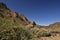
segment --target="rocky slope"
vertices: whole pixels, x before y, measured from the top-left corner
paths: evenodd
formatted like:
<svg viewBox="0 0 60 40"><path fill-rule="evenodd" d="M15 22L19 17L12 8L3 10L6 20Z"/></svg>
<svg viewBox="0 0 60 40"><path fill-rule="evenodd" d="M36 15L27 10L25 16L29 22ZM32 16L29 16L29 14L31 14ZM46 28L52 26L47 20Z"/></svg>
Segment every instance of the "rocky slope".
<svg viewBox="0 0 60 40"><path fill-rule="evenodd" d="M18 22L25 25L31 25L29 24L33 25L37 25L36 24L35 22L31 23L23 14L18 14L17 12L13 11L12 11L9 9L7 7L4 3L0 3L0 17L5 18L14 18L12 19L16 22Z"/></svg>
<svg viewBox="0 0 60 40"><path fill-rule="evenodd" d="M33 38L34 40L59 40L60 39L60 22L56 22L57 23L51 24L47 26L41 26L41 25L38 25L34 21L32 22L29 21L23 14L18 14L17 12L14 11L11 11L9 8L7 8L7 6L4 3L0 3L0 38L1 40L6 40L6 38L8 38L9 40L22 40L24 39L27 40ZM22 30L20 30L21 28L20 27L22 27L24 29L22 34ZM34 35L30 38L31 35L30 34ZM20 36L20 34L23 35L23 37L22 36ZM27 31L25 32L25 28ZM11 35L9 33L13 33ZM22 39L19 39L19 38L22 38ZM35 37L33 38L33 36ZM27 39L25 37L27 37ZM10 36L13 35L13 36ZM5 39L2 38L5 38ZM6 34L6 33L8 33ZM28 33L26 34L26 33ZM13 37L11 38L11 37ZM17 37L15 38L15 37ZM20 37L18 38L18 37ZM14 38L12 39L12 38ZM23 27L24 26L24 27ZM18 28L17 28L18 27ZM3 30L3 31L2 30ZM18 35L19 34L19 35ZM18 35L18 36L17 35ZM8 36L8 37L7 37ZM35 38L35 39L34 39Z"/></svg>

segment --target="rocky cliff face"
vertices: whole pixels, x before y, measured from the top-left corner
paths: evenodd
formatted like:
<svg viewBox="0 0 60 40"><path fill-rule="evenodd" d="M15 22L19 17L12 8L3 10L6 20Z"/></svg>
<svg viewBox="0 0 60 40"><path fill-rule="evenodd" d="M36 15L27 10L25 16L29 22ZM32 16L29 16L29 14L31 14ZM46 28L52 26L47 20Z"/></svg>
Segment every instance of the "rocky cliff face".
<svg viewBox="0 0 60 40"><path fill-rule="evenodd" d="M5 18L13 18L15 22L18 22L19 20L19 22L24 24L27 25L31 24L31 22L22 14L18 14L17 12L13 11L11 11L11 10L7 8L6 4L2 3L0 3L0 17ZM34 23L33 21L32 25L36 25L35 21Z"/></svg>
<svg viewBox="0 0 60 40"><path fill-rule="evenodd" d="M0 8L7 9L8 9L6 5L4 3L0 3Z"/></svg>
<svg viewBox="0 0 60 40"><path fill-rule="evenodd" d="M30 24L30 22L22 13L21 15L20 13L19 18L27 24Z"/></svg>

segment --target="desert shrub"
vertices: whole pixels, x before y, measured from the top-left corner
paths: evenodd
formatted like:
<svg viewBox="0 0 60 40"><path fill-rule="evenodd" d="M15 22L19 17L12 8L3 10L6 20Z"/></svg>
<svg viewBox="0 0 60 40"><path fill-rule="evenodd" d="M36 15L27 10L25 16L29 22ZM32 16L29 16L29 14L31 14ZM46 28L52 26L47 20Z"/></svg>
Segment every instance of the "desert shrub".
<svg viewBox="0 0 60 40"><path fill-rule="evenodd" d="M56 27L52 29L52 32L56 33L60 33L60 27Z"/></svg>
<svg viewBox="0 0 60 40"><path fill-rule="evenodd" d="M44 31L41 32L40 31L38 35L41 37L50 37L52 35L48 32Z"/></svg>
<svg viewBox="0 0 60 40"><path fill-rule="evenodd" d="M32 28L31 30L33 33L37 38L44 37L50 37L51 35L51 33L45 29L44 28L40 29L37 27Z"/></svg>
<svg viewBox="0 0 60 40"><path fill-rule="evenodd" d="M9 19L3 18L0 17L0 40L34 40L34 37L31 31L24 28L24 26L17 23L14 23L13 19Z"/></svg>

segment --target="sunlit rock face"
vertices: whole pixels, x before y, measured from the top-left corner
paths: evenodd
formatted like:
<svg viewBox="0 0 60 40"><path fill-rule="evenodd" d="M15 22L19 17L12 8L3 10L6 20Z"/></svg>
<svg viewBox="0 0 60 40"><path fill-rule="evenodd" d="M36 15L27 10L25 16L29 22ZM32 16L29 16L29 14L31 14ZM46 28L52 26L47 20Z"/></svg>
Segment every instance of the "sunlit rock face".
<svg viewBox="0 0 60 40"><path fill-rule="evenodd" d="M22 14L19 15L19 16L21 20L25 22L26 24L30 24L29 20Z"/></svg>
<svg viewBox="0 0 60 40"><path fill-rule="evenodd" d="M7 8L6 4L2 3L0 3L0 17L9 18L13 18L13 19L15 22L19 22L29 26L33 26L37 24L33 21L34 22L31 22L24 16L24 14L19 14L15 11L12 11L8 8Z"/></svg>

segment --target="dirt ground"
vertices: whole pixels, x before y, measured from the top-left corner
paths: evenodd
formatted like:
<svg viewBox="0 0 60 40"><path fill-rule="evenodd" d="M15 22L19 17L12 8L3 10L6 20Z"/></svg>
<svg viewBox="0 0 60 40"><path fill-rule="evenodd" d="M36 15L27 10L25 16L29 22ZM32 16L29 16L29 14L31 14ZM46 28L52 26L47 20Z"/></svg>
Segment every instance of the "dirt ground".
<svg viewBox="0 0 60 40"><path fill-rule="evenodd" d="M60 40L60 36L58 35L59 36L56 36L52 37L54 36L48 37L41 37L40 40Z"/></svg>

